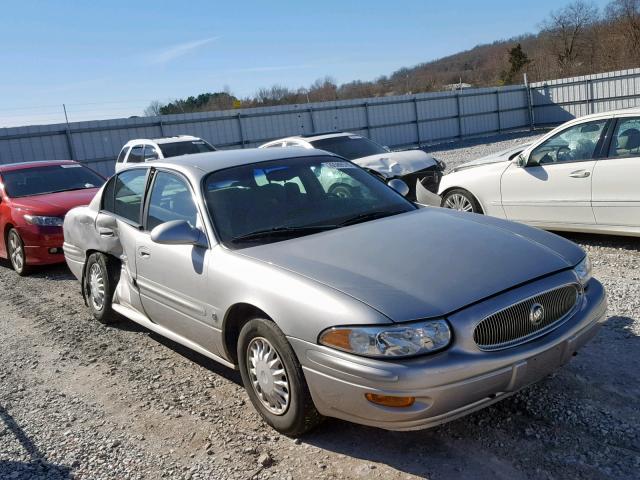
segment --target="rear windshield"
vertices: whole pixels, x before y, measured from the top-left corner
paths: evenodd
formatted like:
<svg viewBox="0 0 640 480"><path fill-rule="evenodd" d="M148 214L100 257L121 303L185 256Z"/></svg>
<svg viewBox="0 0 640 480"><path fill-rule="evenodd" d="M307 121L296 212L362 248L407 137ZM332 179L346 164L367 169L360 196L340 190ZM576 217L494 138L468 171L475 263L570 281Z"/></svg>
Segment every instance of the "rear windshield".
<svg viewBox="0 0 640 480"><path fill-rule="evenodd" d="M105 181L102 177L88 168L78 164L65 164L63 165L56 165L33 167L9 171L2 173L2 178L6 194L11 198L15 198L52 193L101 187Z"/></svg>
<svg viewBox="0 0 640 480"><path fill-rule="evenodd" d="M159 145L165 158L180 156L182 155L199 153L215 151L215 148L203 140L195 140L191 141L184 141Z"/></svg>
<svg viewBox="0 0 640 480"><path fill-rule="evenodd" d="M352 160L372 155L388 153L385 148L365 138L358 135L345 136L326 138L310 142L314 148L324 150L333 153L349 160Z"/></svg>

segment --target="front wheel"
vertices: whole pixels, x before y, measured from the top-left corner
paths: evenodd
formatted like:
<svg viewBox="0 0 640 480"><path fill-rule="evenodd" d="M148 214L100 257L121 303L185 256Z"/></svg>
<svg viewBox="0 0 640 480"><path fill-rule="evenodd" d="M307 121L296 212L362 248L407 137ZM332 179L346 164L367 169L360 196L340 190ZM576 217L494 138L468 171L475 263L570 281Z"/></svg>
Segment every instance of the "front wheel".
<svg viewBox="0 0 640 480"><path fill-rule="evenodd" d="M314 405L300 365L285 336L273 322L262 319L254 319L245 324L240 333L237 349L240 371L244 386L253 405L267 423L281 433L291 436L299 436L317 426L323 419Z"/></svg>
<svg viewBox="0 0 640 480"><path fill-rule="evenodd" d="M465 212L478 213L483 213L479 203L472 194L465 190L461 189L453 189L445 194L442 201L442 206L446 208L452 209Z"/></svg>
<svg viewBox="0 0 640 480"><path fill-rule="evenodd" d="M24 244L19 234L15 229L11 229L7 236L7 253L13 269L21 276L27 276L30 270L26 262L26 256Z"/></svg>

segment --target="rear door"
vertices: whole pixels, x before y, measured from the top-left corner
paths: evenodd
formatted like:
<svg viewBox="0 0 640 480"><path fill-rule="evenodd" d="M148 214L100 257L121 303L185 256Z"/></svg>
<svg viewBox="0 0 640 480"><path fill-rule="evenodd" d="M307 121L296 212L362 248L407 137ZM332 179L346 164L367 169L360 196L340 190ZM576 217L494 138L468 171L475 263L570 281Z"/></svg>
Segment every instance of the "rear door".
<svg viewBox="0 0 640 480"><path fill-rule="evenodd" d="M529 155L527 167L520 167L513 163L504 171L501 181L502 204L508 219L535 224L568 224L585 225L596 224L591 204L592 186L592 175L596 162L596 158L602 143L603 133L609 120L604 119L571 125L535 147Z"/></svg>
<svg viewBox="0 0 640 480"><path fill-rule="evenodd" d="M607 156L596 163L593 176L593 206L596 222L600 225L640 227L640 117L623 117L617 119Z"/></svg>
<svg viewBox="0 0 640 480"><path fill-rule="evenodd" d="M136 274L136 247L137 237L141 234L143 201L149 173L148 168L135 168L121 172L111 179L105 187L103 195L101 209L96 219L96 228L103 244L110 253L120 256L124 264L127 275L124 280L132 286L126 291L118 291L121 302L139 309L139 299L133 286Z"/></svg>

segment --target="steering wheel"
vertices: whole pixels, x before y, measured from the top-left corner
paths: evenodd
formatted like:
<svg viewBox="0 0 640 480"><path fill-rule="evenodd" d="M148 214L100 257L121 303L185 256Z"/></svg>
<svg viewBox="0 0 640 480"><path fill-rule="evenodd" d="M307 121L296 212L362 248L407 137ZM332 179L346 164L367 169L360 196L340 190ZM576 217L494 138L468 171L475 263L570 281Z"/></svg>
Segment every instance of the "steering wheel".
<svg viewBox="0 0 640 480"><path fill-rule="evenodd" d="M571 149L566 146L562 146L557 149L556 156L556 161L558 162L562 162L566 161L571 160Z"/></svg>

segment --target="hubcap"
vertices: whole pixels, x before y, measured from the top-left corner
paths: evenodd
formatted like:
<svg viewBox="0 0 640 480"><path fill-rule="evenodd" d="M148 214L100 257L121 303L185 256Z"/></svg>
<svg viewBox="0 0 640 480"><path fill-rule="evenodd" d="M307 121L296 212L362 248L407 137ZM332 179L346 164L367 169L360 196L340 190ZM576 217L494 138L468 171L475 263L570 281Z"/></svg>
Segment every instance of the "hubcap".
<svg viewBox="0 0 640 480"><path fill-rule="evenodd" d="M18 236L15 232L11 232L9 236L9 251L11 262L16 271L22 271L24 264L24 253L21 242Z"/></svg>
<svg viewBox="0 0 640 480"><path fill-rule="evenodd" d="M283 415L288 409L290 398L290 388L286 371L280 357L275 349L268 340L262 337L256 337L250 342L247 352L247 363L248 371L253 388L263 406L272 413L276 415Z"/></svg>
<svg viewBox="0 0 640 480"><path fill-rule="evenodd" d="M98 264L94 263L91 267L89 275L89 283L92 305L97 310L103 310L105 294L104 279L102 269Z"/></svg>
<svg viewBox="0 0 640 480"><path fill-rule="evenodd" d="M445 202L445 207L451 209L467 212L473 212L473 206L469 199L465 196L458 193L448 196Z"/></svg>

